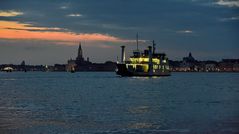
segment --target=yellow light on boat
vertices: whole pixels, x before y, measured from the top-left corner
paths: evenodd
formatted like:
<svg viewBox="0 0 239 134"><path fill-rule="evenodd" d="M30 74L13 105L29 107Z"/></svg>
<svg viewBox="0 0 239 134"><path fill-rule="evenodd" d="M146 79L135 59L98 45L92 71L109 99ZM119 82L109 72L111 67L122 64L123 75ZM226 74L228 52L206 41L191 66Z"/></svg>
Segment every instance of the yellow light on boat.
<svg viewBox="0 0 239 134"><path fill-rule="evenodd" d="M140 62L149 62L149 59L147 58L140 58Z"/></svg>
<svg viewBox="0 0 239 134"><path fill-rule="evenodd" d="M149 62L149 59L147 58L130 58L130 61L133 63L138 63L145 62Z"/></svg>
<svg viewBox="0 0 239 134"><path fill-rule="evenodd" d="M160 60L156 58L154 58L152 59L153 63L158 64L160 64Z"/></svg>

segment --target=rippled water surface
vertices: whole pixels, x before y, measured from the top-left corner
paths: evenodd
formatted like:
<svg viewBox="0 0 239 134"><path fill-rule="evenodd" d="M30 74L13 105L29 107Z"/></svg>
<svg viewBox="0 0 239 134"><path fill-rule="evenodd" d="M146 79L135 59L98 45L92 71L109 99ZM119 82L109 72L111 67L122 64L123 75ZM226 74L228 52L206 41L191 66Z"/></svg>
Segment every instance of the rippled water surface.
<svg viewBox="0 0 239 134"><path fill-rule="evenodd" d="M18 72L8 73L0 72L0 133L40 134L51 133L97 133L101 134L110 133L161 133L166 134L177 133L181 134L206 133L231 134L235 134L239 133L239 73L173 73L171 77L155 78L124 78L116 76L114 73L67 73L33 72L22 73Z"/></svg>

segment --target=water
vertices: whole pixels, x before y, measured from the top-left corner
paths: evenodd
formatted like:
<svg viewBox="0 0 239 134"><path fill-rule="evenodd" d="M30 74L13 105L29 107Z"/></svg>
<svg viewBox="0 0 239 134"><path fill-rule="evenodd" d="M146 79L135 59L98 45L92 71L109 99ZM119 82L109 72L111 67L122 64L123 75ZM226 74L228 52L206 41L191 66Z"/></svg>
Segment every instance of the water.
<svg viewBox="0 0 239 134"><path fill-rule="evenodd" d="M57 133L67 134L72 133L95 133L100 134L137 133L188 134L214 133L221 134L234 134L239 133L239 73L173 73L171 77L155 78L125 78L119 77L112 73L62 73L30 72L24 73L18 72L8 73L0 72L0 133L40 134Z"/></svg>

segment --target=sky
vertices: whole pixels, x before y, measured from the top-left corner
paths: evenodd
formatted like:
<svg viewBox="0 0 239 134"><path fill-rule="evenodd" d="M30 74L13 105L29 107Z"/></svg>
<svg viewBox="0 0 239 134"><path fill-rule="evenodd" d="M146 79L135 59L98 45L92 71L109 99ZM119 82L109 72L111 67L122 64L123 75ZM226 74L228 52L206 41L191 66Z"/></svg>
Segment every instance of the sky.
<svg viewBox="0 0 239 134"><path fill-rule="evenodd" d="M220 60L224 58L239 58L239 0L0 0L0 64L20 64L24 59L27 64L35 65L40 64L46 65L61 64L66 64L68 59L72 59L76 58L79 41L82 45L84 58L89 57L90 61L95 62L116 61L120 54L120 46L125 45L128 58L131 54L132 50L136 49L136 34L139 33L139 48L142 50L150 46L153 39L156 42L157 52L164 52L168 55L169 59L176 60L180 60L191 52L196 60Z"/></svg>

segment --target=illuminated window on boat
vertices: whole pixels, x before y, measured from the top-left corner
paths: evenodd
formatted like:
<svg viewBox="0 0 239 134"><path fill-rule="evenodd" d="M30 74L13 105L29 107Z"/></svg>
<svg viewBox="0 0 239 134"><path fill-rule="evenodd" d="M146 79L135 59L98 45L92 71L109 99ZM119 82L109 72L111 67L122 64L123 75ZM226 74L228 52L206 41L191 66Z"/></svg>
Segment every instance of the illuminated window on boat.
<svg viewBox="0 0 239 134"><path fill-rule="evenodd" d="M141 58L130 58L130 61L135 64L138 63L142 63L142 62L146 63L149 62L149 58L145 58L139 57ZM153 58L152 61L154 64L160 64L160 59L156 58Z"/></svg>
<svg viewBox="0 0 239 134"><path fill-rule="evenodd" d="M149 58L140 58L140 62L149 62Z"/></svg>
<svg viewBox="0 0 239 134"><path fill-rule="evenodd" d="M148 72L149 67L147 66L149 65L145 65L143 66L144 72Z"/></svg>
<svg viewBox="0 0 239 134"><path fill-rule="evenodd" d="M141 63L145 63L149 62L149 58L143 58L139 57L141 58L130 58L131 63L134 64Z"/></svg>
<svg viewBox="0 0 239 134"><path fill-rule="evenodd" d="M158 64L160 64L160 60L156 58L154 58L152 59L153 63Z"/></svg>
<svg viewBox="0 0 239 134"><path fill-rule="evenodd" d="M126 67L129 71L137 71L148 72L149 67L148 64L127 64Z"/></svg>
<svg viewBox="0 0 239 134"><path fill-rule="evenodd" d="M158 65L153 65L153 69L158 69Z"/></svg>

